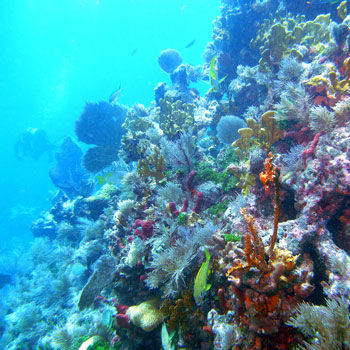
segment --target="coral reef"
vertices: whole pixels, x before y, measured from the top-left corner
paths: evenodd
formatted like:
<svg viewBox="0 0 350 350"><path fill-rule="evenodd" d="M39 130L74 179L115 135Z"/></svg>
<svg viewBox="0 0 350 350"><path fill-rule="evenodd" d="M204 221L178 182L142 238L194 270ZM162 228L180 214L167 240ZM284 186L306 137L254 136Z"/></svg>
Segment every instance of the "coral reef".
<svg viewBox="0 0 350 350"><path fill-rule="evenodd" d="M60 191L51 208L32 223L34 243L21 259L24 266L2 289L7 292L2 299L0 318L1 347L11 350L20 349L117 349L223 349L230 350L343 349L348 348L350 287L350 86L350 27L345 4L328 3L330 14L320 10L326 4L307 4L311 9L303 15L304 2L267 0L232 1L222 0L221 13L213 22L213 37L204 54L205 63L199 67L184 63L176 50L166 50L159 58L160 65L170 76L172 86L161 83L155 88L155 99L147 108L137 103L128 109L115 103L88 103L74 127L79 140L92 146L84 155L83 164L87 170L97 173L96 180L90 182L79 164L83 154L70 138L66 139L57 155L57 165L50 174ZM203 96L189 84L199 79L209 81L211 88Z"/></svg>

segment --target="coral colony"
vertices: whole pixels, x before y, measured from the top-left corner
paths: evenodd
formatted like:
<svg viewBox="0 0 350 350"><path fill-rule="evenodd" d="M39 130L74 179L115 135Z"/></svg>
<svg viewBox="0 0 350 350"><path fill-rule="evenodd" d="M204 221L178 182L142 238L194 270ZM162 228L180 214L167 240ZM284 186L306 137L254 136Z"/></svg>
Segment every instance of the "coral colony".
<svg viewBox="0 0 350 350"><path fill-rule="evenodd" d="M114 102L87 103L74 128L79 141L92 145L84 155L71 139L66 139L56 157L58 165L49 174L60 191L53 207L31 225L36 238L29 253L31 269L18 277L8 302L3 301L1 348L54 350L81 349L220 349L225 350L350 349L350 321L348 307L350 300L350 79L350 20L345 2L328 2L329 13L318 13L313 1L307 15L300 15L304 1L262 1L247 1L239 7L235 1L222 1L221 14L214 22L212 41L207 46L204 65L196 67L183 62L177 50L170 49L161 53L159 64L170 76L172 84L161 83L155 89L155 100L149 108L137 104L129 108ZM203 96L190 84L200 79L209 81L208 92ZM88 180L89 174L95 179L95 189ZM74 150L75 159L65 156ZM245 30L237 34L243 24Z"/></svg>

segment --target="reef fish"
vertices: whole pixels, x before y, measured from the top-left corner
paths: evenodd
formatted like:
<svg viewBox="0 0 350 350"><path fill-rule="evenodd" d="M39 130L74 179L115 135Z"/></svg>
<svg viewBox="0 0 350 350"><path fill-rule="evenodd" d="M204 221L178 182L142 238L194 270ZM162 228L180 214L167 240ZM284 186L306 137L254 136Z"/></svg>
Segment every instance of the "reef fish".
<svg viewBox="0 0 350 350"><path fill-rule="evenodd" d="M218 78L217 73L215 68L216 62L216 56L213 56L209 69L209 79L211 87L208 92L209 93L215 92L219 91L219 85L226 79L227 75L221 79L219 81Z"/></svg>
<svg viewBox="0 0 350 350"><path fill-rule="evenodd" d="M194 298L196 302L198 306L203 300L205 293L210 289L211 285L207 283L207 279L209 274L209 269L210 257L211 257L209 252L206 247L205 250L206 261L202 263L202 264L199 270L195 279L194 286Z"/></svg>
<svg viewBox="0 0 350 350"><path fill-rule="evenodd" d="M196 39L194 39L186 45L185 48L188 48L192 46L192 44L193 46L196 41Z"/></svg>
<svg viewBox="0 0 350 350"><path fill-rule="evenodd" d="M310 5L329 4L335 4L341 1L342 0L309 0L305 2Z"/></svg>
<svg viewBox="0 0 350 350"><path fill-rule="evenodd" d="M98 336L93 336L81 344L81 347L80 345L79 350L86 350L92 345L96 343L102 339Z"/></svg>
<svg viewBox="0 0 350 350"><path fill-rule="evenodd" d="M121 94L122 90L121 86L120 84L119 88L112 93L109 98L109 102L112 104L117 102Z"/></svg>

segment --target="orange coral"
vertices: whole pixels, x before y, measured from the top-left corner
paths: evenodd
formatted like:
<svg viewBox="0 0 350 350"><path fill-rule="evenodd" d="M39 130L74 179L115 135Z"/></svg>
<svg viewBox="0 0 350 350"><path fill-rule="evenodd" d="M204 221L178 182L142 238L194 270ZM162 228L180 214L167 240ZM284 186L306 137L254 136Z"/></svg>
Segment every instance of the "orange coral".
<svg viewBox="0 0 350 350"><path fill-rule="evenodd" d="M275 186L275 202L274 223L273 234L272 234L270 247L269 250L269 256L271 257L273 253L274 246L277 238L278 224L280 213L280 204L279 187L280 189L279 180L279 175L276 168L272 163L274 157L271 152L267 155L270 157L265 160L264 166L266 171L259 173L260 179L264 185L266 192L269 192L270 188L270 182L273 182Z"/></svg>
<svg viewBox="0 0 350 350"><path fill-rule="evenodd" d="M248 226L249 235L248 232L245 237L245 253L248 266L247 265L248 269L253 266L258 268L263 271L266 267L265 256L265 252L263 243L260 237L257 232L257 229L255 225L253 216L247 214L247 209L243 207L240 211L244 218ZM254 247L251 243L251 240L254 244Z"/></svg>

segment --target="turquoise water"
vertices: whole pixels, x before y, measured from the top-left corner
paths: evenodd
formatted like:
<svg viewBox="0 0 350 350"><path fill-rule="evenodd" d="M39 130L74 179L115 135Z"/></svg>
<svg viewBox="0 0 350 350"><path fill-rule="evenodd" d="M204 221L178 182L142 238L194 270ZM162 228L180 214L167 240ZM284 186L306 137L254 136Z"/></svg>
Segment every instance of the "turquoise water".
<svg viewBox="0 0 350 350"><path fill-rule="evenodd" d="M122 86L121 103L129 106L139 102L148 106L154 96L154 87L160 82L169 80L169 76L158 67L157 58L161 51L168 48L178 49L184 61L195 65L202 63L202 54L206 45L210 40L212 29L211 23L219 13L219 0L190 0L186 1L172 0L102 0L98 1L82 0L15 0L2 3L0 18L0 68L1 72L0 87L0 100L2 125L0 129L2 172L0 183L2 198L0 206L0 232L1 238L0 249L26 243L31 239L30 224L40 213L51 206L50 198L56 190L48 177L49 168L55 164L46 153L37 160L27 158L20 162L14 156L13 148L19 137L29 126L44 129L50 141L58 147L62 138L67 135L74 136L74 121L79 117L86 101L96 102L108 98L113 91ZM185 48L192 40L196 41L191 47Z"/></svg>

